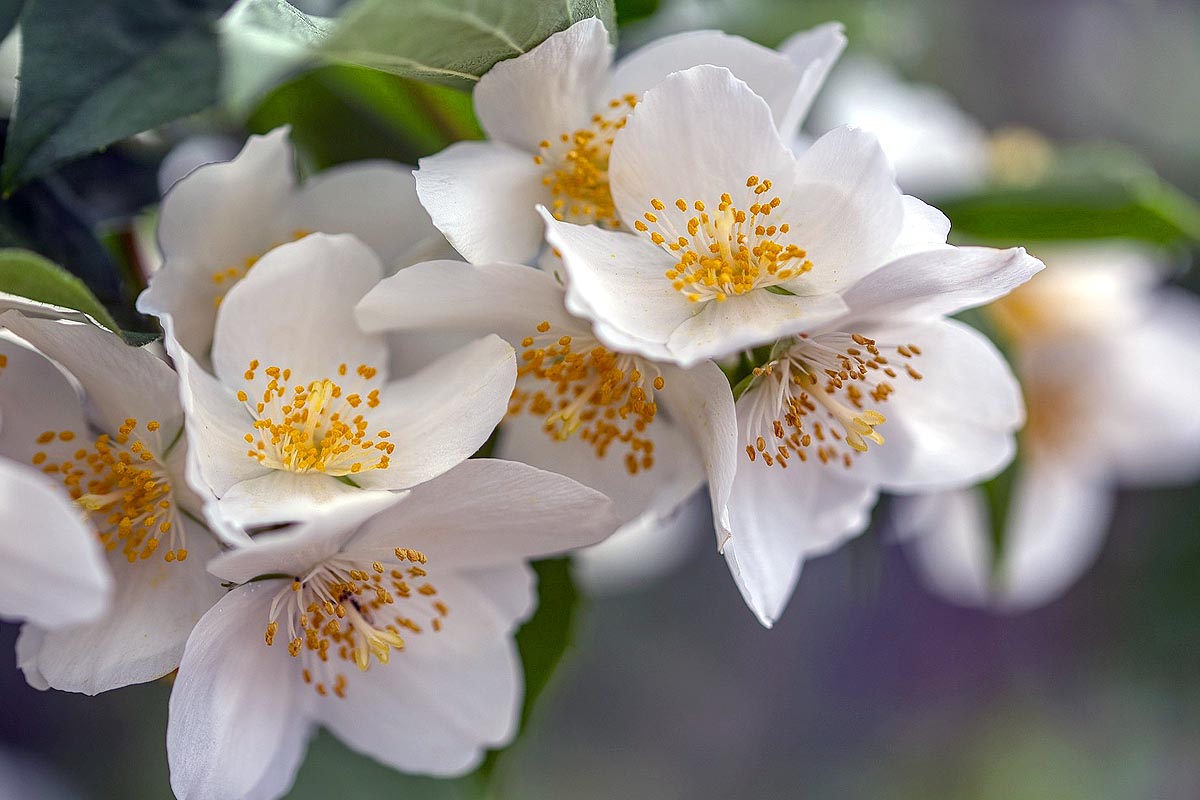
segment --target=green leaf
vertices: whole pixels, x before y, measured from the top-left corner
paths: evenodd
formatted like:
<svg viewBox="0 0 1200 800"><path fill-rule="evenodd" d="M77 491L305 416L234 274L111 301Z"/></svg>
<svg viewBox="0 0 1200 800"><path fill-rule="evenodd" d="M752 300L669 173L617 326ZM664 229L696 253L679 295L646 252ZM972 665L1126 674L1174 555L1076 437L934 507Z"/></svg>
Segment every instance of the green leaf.
<svg viewBox="0 0 1200 800"><path fill-rule="evenodd" d="M324 48L330 58L421 80L443 83L462 88L470 87L497 62L523 54L551 35L589 17L599 17L611 33L616 31L614 0L403 0L359 0L348 8L342 23Z"/></svg>
<svg viewBox="0 0 1200 800"><path fill-rule="evenodd" d="M616 0L616 14L618 22L622 26L632 22L652 16L659 8L659 0Z"/></svg>
<svg viewBox="0 0 1200 800"><path fill-rule="evenodd" d="M520 729L524 729L535 704L568 650L573 637L574 624L579 598L571 575L569 558L539 561L532 565L538 576L538 607L535 613L517 632L516 639L523 666L525 687L525 695L521 713ZM480 786L485 788L492 781L503 750L493 750L474 775Z"/></svg>
<svg viewBox="0 0 1200 800"><path fill-rule="evenodd" d="M319 48L332 32L336 23L333 19L304 14L285 0L239 0L219 22L223 63L221 93L223 103L237 114L246 114L251 108L253 103L282 78L314 58Z"/></svg>
<svg viewBox="0 0 1200 800"><path fill-rule="evenodd" d="M12 30L16 24L25 0L0 0L0 39L6 37Z"/></svg>
<svg viewBox="0 0 1200 800"><path fill-rule="evenodd" d="M284 124L292 126L291 138L304 157L305 166L317 170L351 161L372 158L384 158L411 163L458 140L483 137L471 111L469 95L458 90L417 82L361 67L327 66L309 72L269 93L246 122L250 131L262 133Z"/></svg>
<svg viewBox="0 0 1200 800"><path fill-rule="evenodd" d="M14 248L0 249L0 291L41 303L82 312L114 332L119 331L119 327L105 308L96 298L83 282L56 264L31 251Z"/></svg>
<svg viewBox="0 0 1200 800"><path fill-rule="evenodd" d="M23 43L19 91L5 151L3 182L6 192L61 163L131 135L203 109L215 102L220 58L213 24L229 4L229 0L80 0L28 0L21 14Z"/></svg>

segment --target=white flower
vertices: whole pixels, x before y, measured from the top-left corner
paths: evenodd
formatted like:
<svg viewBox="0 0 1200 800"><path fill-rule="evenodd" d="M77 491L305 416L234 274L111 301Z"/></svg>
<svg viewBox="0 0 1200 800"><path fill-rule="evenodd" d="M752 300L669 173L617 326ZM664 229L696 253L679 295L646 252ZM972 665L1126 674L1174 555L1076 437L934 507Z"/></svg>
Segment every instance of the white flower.
<svg viewBox="0 0 1200 800"><path fill-rule="evenodd" d="M619 228L621 221L609 190L609 153L613 138L643 93L672 72L705 63L727 66L765 98L784 137L790 141L846 40L839 25L824 25L790 39L791 58L737 37L714 31L699 31L661 38L612 65L613 50L602 22L594 18L581 21L518 57L500 62L481 78L474 90L475 111L490 141L458 143L422 161L416 175L419 198L437 226L464 257L479 264L494 261L528 262L538 255L544 231L532 209L542 203L560 219Z"/></svg>
<svg viewBox="0 0 1200 800"><path fill-rule="evenodd" d="M935 87L905 82L891 68L864 56L844 60L832 74L811 115L811 129L822 133L848 123L873 133L896 169L898 182L905 190L921 196L947 196L977 189L986 182L990 168L988 133L981 124L962 110L947 93Z"/></svg>
<svg viewBox="0 0 1200 800"><path fill-rule="evenodd" d="M1200 476L1200 345L1200 304L1190 292L1161 286L1163 271L1151 253L1125 245L1091 245L1048 251L1046 273L986 310L1013 348L1029 411L1029 422L1023 434L999 560L993 559L991 514L981 490L965 490L914 498L903 512L901 526L914 537L909 551L932 589L955 602L1017 612L1051 602L1068 589L1091 565L1102 549L1116 485L1149 486L1193 481Z"/></svg>
<svg viewBox="0 0 1200 800"><path fill-rule="evenodd" d="M90 535L103 545L114 591L107 612L89 621L50 628L35 620L24 626L17 644L18 662L32 686L93 693L158 678L176 668L190 628L221 594L219 582L205 572L204 564L218 549L216 540L193 517L201 505L182 480L185 451L176 376L166 364L147 351L125 345L115 334L91 325L32 319L10 310L0 316L0 323L65 369L81 388L87 406L65 374L30 353L3 371L1 454L35 466L62 486L63 496L73 498ZM40 530L64 514L46 501L35 503L33 494L17 509L5 506L8 514L20 516L23 530ZM87 587L43 586L43 593L62 593L63 599ZM67 532L60 530L43 541L48 549ZM109 583L89 568L92 583ZM76 557L87 557L94 545L87 544Z"/></svg>
<svg viewBox="0 0 1200 800"><path fill-rule="evenodd" d="M190 471L201 488L219 498L219 517L240 525L271 522L289 511L279 504L300 498L316 500L362 489L402 490L430 479L470 456L487 438L506 412L515 377L513 348L495 336L479 339L405 378L388 380L388 347L382 335L362 333L354 318L354 305L383 277L382 265L371 250L352 236L314 234L273 249L225 296L216 319L211 375L167 340L183 377L184 403L194 458Z"/></svg>
<svg viewBox="0 0 1200 800"><path fill-rule="evenodd" d="M618 210L634 234L558 222L546 213L548 241L561 252L567 273L567 308L594 321L596 335L608 346L686 365L810 330L847 312L847 292L870 292L878 274L919 271L927 282L957 284L959 267L992 253L998 265L1017 252L957 250L944 245L948 224L939 212L898 191L886 158L871 135L847 127L829 133L796 158L775 131L768 105L726 69L699 67L672 75L646 95L614 144L610 168L611 186ZM923 294L937 291L933 284L922 287Z"/></svg>
<svg viewBox="0 0 1200 800"><path fill-rule="evenodd" d="M524 561L594 543L614 527L607 498L568 479L507 461L471 460L408 493L363 493L331 499L291 531L257 536L253 543L215 559L212 572L240 584L201 620L190 639L171 697L167 740L173 790L181 800L279 797L289 789L309 738L319 723L351 747L399 770L445 776L465 773L479 763L486 748L504 746L515 734L521 699L521 666L511 634L535 605L534 577Z"/></svg>
<svg viewBox="0 0 1200 800"><path fill-rule="evenodd" d="M159 316L169 337L173 336L193 357L206 364L219 304L230 289L271 248L316 232L353 234L373 249L389 270L425 259L449 255L449 248L418 203L410 167L383 161L369 161L332 168L297 186L294 156L284 127L263 136L251 136L235 160L202 166L176 183L163 199L157 235L164 261L137 302L140 311Z"/></svg>
<svg viewBox="0 0 1200 800"><path fill-rule="evenodd" d="M609 349L598 342L587 322L566 312L564 288L551 274L532 267L500 263L477 265L444 261L414 265L381 282L358 304L357 317L364 330L414 332L450 330L471 335L497 333L519 349L516 386L495 454L565 474L614 498L624 528L598 548L602 550L631 536L647 544L646 559L655 548L652 538L672 539L658 528L668 525L677 506L708 478L715 516L722 520L734 468L735 426L732 399L725 376L712 361L688 369Z"/></svg>

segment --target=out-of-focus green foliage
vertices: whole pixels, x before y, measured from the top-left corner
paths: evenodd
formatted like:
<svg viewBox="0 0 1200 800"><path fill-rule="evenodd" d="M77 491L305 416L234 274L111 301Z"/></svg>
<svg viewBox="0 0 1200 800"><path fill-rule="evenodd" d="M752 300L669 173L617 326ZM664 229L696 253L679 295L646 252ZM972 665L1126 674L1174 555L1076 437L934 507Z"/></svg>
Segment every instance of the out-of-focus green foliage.
<svg viewBox="0 0 1200 800"><path fill-rule="evenodd" d="M34 252L15 248L0 249L0 291L26 298L42 303L83 312L111 330L118 331L118 326L109 313L82 281L54 263Z"/></svg>
<svg viewBox="0 0 1200 800"><path fill-rule="evenodd" d="M248 111L253 102L290 72L315 57L317 50L332 32L336 24L334 20L305 14L285 0L238 0L221 20L219 26L222 43L221 97L224 104L237 114Z"/></svg>
<svg viewBox="0 0 1200 800"><path fill-rule="evenodd" d="M0 39L11 31L15 25L25 0L0 0Z"/></svg>
<svg viewBox="0 0 1200 800"><path fill-rule="evenodd" d="M317 171L339 163L368 158L388 158L409 163L439 150L454 141L483 137L471 111L470 96L458 90L422 83L362 67L330 66L312 70L268 95L250 117L246 126L253 132L264 133L283 124L292 125L292 139L301 153L306 167Z"/></svg>
<svg viewBox="0 0 1200 800"><path fill-rule="evenodd" d="M208 107L215 102L219 58L213 24L229 4L229 0L111 0L98 4L91 0L28 0L20 14L23 42L19 92L5 151L2 180L6 192L60 163L98 149L120 139Z"/></svg>
<svg viewBox="0 0 1200 800"><path fill-rule="evenodd" d="M398 75L468 88L497 62L526 52L549 36L584 18L599 17L612 32L616 28L614 0L458 0L359 0L347 9L340 25L323 50L334 60L371 67Z"/></svg>
<svg viewBox="0 0 1200 800"><path fill-rule="evenodd" d="M658 10L660 4L659 0L616 0L615 6L618 25L623 25L651 16Z"/></svg>

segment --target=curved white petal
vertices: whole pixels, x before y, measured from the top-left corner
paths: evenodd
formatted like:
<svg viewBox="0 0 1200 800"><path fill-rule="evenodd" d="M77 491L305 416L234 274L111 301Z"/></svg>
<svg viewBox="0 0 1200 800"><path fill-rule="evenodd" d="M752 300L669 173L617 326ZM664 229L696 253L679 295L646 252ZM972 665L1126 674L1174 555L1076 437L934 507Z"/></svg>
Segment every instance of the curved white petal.
<svg viewBox="0 0 1200 800"><path fill-rule="evenodd" d="M845 293L844 298L850 309L850 318L856 320L918 320L953 314L965 309L993 301L1012 291L1043 269L1043 264L1020 248L1001 250L991 248L942 246L938 248L906 255L863 277Z"/></svg>
<svg viewBox="0 0 1200 800"><path fill-rule="evenodd" d="M36 440L43 432L68 430L81 433L87 430L84 420L82 402L77 389L57 366L27 345L5 337L0 339L0 352L4 359L4 366L0 368L0 453L21 464L28 465L35 454L48 446ZM69 447L70 443L57 443Z"/></svg>
<svg viewBox="0 0 1200 800"><path fill-rule="evenodd" d="M209 562L208 568L211 573L230 582L245 583L263 575L278 574L303 577L319 562L336 554L368 519L402 501L406 495L402 493L350 490L348 494L328 498L319 503L296 501L283 503L272 521L278 523L293 521L297 523L277 532L260 533L245 545L219 554Z"/></svg>
<svg viewBox="0 0 1200 800"><path fill-rule="evenodd" d="M666 254L648 241L629 234L604 230L594 226L580 226L555 220L542 208L547 227L547 241L562 253L564 268L568 277L566 302L568 311L593 321L596 335L605 344L619 351L638 353L654 359L670 359L670 354L665 344L673 331L700 309L673 288L664 274L674 263Z"/></svg>
<svg viewBox="0 0 1200 800"><path fill-rule="evenodd" d="M728 506L738 458L737 420L732 393L725 375L714 362L704 362L689 370L667 365L660 365L665 382L661 401L674 420L689 433L700 452L707 477L715 530L719 547L723 547L731 534L731 525Z"/></svg>
<svg viewBox="0 0 1200 800"><path fill-rule="evenodd" d="M513 348L497 335L489 335L447 355L415 374L389 384L381 393L381 404L370 413L374 431L387 430L395 450L386 469L365 470L353 476L354 483L367 488L403 489L430 480L463 461L482 446L506 414L516 378L516 360Z"/></svg>
<svg viewBox="0 0 1200 800"><path fill-rule="evenodd" d="M903 195L902 200L904 213L902 228L885 261L889 262L911 254L939 249L945 245L951 228L951 222L940 210L910 195Z"/></svg>
<svg viewBox="0 0 1200 800"><path fill-rule="evenodd" d="M530 597L493 601L467 578L450 573L436 574L432 565L430 574L449 610L441 630L406 636L406 646L386 663L348 677L345 702L321 702L314 707L318 716L346 745L397 769L439 776L461 775L478 765L487 748L505 745L516 732L522 693L522 667L510 635L518 620L509 614L515 608L528 608ZM497 582L494 576L486 581L487 588L521 586L510 581ZM508 569L522 579L528 567L516 564ZM525 591L532 593L532 585L525 582Z"/></svg>
<svg viewBox="0 0 1200 800"><path fill-rule="evenodd" d="M188 641L171 695L167 739L172 789L179 800L275 799L289 790L313 728L305 709L317 697L301 681L297 662L289 657L286 647L267 647L264 640L271 599L282 583L267 581L233 589L199 621Z"/></svg>
<svg viewBox="0 0 1200 800"><path fill-rule="evenodd" d="M683 322L671 335L667 343L673 361L687 368L707 358L724 358L745 349L773 343L782 337L813 329L844 314L847 308L841 298L834 294L805 296L776 294L759 288L744 295L730 297L724 302L706 302L701 311Z"/></svg>
<svg viewBox="0 0 1200 800"><path fill-rule="evenodd" d="M597 543L618 527L609 498L572 480L519 463L485 459L471 459L431 481L414 488L405 502L370 519L345 550L368 560L389 556L398 545L419 550L428 555L431 570L438 565L456 569L485 567L541 557Z"/></svg>
<svg viewBox="0 0 1200 800"><path fill-rule="evenodd" d="M418 200L412 166L386 161L362 161L331 168L311 178L292 196L284 214L285 230L351 234L372 249L389 272L423 259L425 253L450 250Z"/></svg>
<svg viewBox="0 0 1200 800"><path fill-rule="evenodd" d="M279 128L264 136L252 136L235 160L202 166L180 181L165 195L160 212L158 239L165 260L138 301L139 310L173 320L172 330L183 347L200 359L206 355L211 340L217 300L222 287L213 281L214 273L237 267L278 243L278 222L296 182L293 155L286 128Z"/></svg>
<svg viewBox="0 0 1200 800"><path fill-rule="evenodd" d="M798 293L815 294L844 290L860 278L882 265L901 233L905 218L905 205L886 157L873 136L859 129L843 127L823 135L796 159L794 186L779 189L783 196L779 220L791 225L791 240L806 251L813 266L812 270L789 282L787 287Z"/></svg>
<svg viewBox="0 0 1200 800"><path fill-rule="evenodd" d="M263 475L236 483L223 493L215 505L218 514L224 522L243 529L282 523L304 519L312 508L331 503L348 494L363 494L363 491L322 473L298 473L286 470L272 470Z"/></svg>
<svg viewBox="0 0 1200 800"><path fill-rule="evenodd" d="M925 585L933 593L954 604L972 607L981 607L990 604L993 590L993 550L986 496L977 488L966 488L957 490L919 495L898 499L895 521L906 543L906 554Z"/></svg>
<svg viewBox="0 0 1200 800"><path fill-rule="evenodd" d="M462 256L473 263L499 261L526 262L535 258L542 244L542 228L533 209L540 203L548 202L550 194L542 182L543 168L535 163L531 152L496 142L459 142L432 156L421 159L415 177L418 197L435 225Z"/></svg>
<svg viewBox="0 0 1200 800"><path fill-rule="evenodd" d="M754 192L746 185L750 175L773 181L786 207L795 171L795 161L777 131L768 104L732 73L723 67L700 66L672 74L645 94L612 146L608 172L613 198L622 220L630 227L652 208L651 200L657 198L667 205L657 215L671 222L677 230L685 230L695 200L715 210L725 192L730 194L738 208L748 209ZM680 212L673 203L681 197L689 206L689 212Z"/></svg>
<svg viewBox="0 0 1200 800"><path fill-rule="evenodd" d="M0 458L0 617L24 619L46 629L92 621L106 612L112 593L112 579L95 532L82 518L80 509L61 488L33 468Z"/></svg>
<svg viewBox="0 0 1200 800"><path fill-rule="evenodd" d="M877 429L886 441L857 456L848 472L854 479L900 492L923 491L965 486L994 475L1010 462L1015 452L1014 432L1024 423L1024 406L1019 386L1003 357L987 338L968 326L951 319L866 333L881 342L916 343L922 354L910 362L923 378L911 381L902 370L892 382L895 391L886 402L872 406L888 419Z"/></svg>
<svg viewBox="0 0 1200 800"><path fill-rule="evenodd" d="M533 334L540 321L549 321L553 330L573 333L587 329L586 324L566 313L564 288L549 274L537 268L506 263L472 264L450 261L434 261L411 266L382 281L363 298L356 310L357 319L364 330L371 332L388 330L415 331L432 328L471 332L477 335L496 333L513 343Z"/></svg>
<svg viewBox="0 0 1200 800"><path fill-rule="evenodd" d="M786 115L779 116L781 133L787 138L799 128L831 70L848 43L841 23L826 23L792 35L779 46L779 51L802 69L802 75Z"/></svg>
<svg viewBox="0 0 1200 800"><path fill-rule="evenodd" d="M840 468L815 461L792 460L786 469L750 461L741 453L729 498L731 537L724 545L724 555L744 599L765 627L770 627L780 617L797 584L804 559L826 554L865 529L877 492L874 488L848 478ZM742 424L753 396L750 392L738 401L739 419Z"/></svg>
<svg viewBox="0 0 1200 800"><path fill-rule="evenodd" d="M161 423L160 433L147 444L165 447L178 432L182 419L176 374L167 364L148 350L127 345L115 334L92 325L26 318L15 312L0 314L0 324L23 338L45 355L65 367L79 382L105 430L115 433L128 417L143 423L154 419Z"/></svg>
<svg viewBox="0 0 1200 800"><path fill-rule="evenodd" d="M475 112L488 137L533 152L541 140L553 138L585 126L603 101L613 49L603 23L598 18L588 18L575 23L566 30L553 34L535 48L515 58L500 61L480 78L473 91Z"/></svg>
<svg viewBox="0 0 1200 800"><path fill-rule="evenodd" d="M354 305L382 278L382 268L376 254L352 236L317 233L271 250L224 298L217 317L212 354L215 373L228 387L243 387L243 374L252 360L259 361L263 369L271 365L292 370L292 385L335 377L340 363L355 368L359 363L386 370L386 348L382 337L361 333L353 316ZM266 383L260 370L260 382Z"/></svg>
<svg viewBox="0 0 1200 800"><path fill-rule="evenodd" d="M108 613L91 623L45 631L36 653L31 653L29 662L51 687L90 695L159 678L177 667L191 628L224 593L219 581L207 572L204 565L218 551L215 541L204 531L193 528L187 538L188 558L183 562L168 563L159 555L130 564L118 550L108 558L116 589Z"/></svg>

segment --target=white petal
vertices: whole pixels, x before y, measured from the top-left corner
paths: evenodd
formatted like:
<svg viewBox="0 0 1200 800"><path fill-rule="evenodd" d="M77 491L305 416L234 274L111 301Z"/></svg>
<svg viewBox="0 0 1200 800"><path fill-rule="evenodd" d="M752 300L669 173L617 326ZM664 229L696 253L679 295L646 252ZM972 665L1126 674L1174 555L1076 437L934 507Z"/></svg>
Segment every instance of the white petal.
<svg viewBox="0 0 1200 800"><path fill-rule="evenodd" d="M46 631L36 654L31 654L30 663L54 689L92 694L160 678L177 667L189 633L199 618L224 594L219 581L205 571L205 563L218 551L215 543L206 532L193 526L187 539L188 559L170 564L157 555L130 565L118 550L108 558L116 589L109 612L93 623Z"/></svg>
<svg viewBox="0 0 1200 800"><path fill-rule="evenodd" d="M0 352L7 361L0 371L0 453L22 464L29 464L34 454L46 449L46 445L38 443L37 439L43 432L68 430L82 433L87 430L83 415L82 402L77 390L59 368L30 347L8 338L0 338ZM73 450L72 443L58 443Z"/></svg>
<svg viewBox="0 0 1200 800"><path fill-rule="evenodd" d="M766 628L779 619L797 583L805 559L828 553L865 529L877 492L867 485L849 479L840 471L813 460L805 462L793 459L786 470L760 461L751 462L741 453L729 500L731 537L724 545L724 554L743 598ZM753 394L749 393L738 401L739 417L743 425Z"/></svg>
<svg viewBox="0 0 1200 800"><path fill-rule="evenodd" d="M752 175L771 180L782 192L785 205L795 173L795 161L777 131L768 104L726 68L700 65L671 75L645 94L611 148L609 175L614 202L623 220L629 227L651 209L651 200L657 198L667 205L659 214L672 222L677 230L685 230L690 212L679 212L673 202L681 197L690 206L696 200L716 209L723 193L730 193L737 208L749 208L751 193L746 180Z"/></svg>
<svg viewBox="0 0 1200 800"><path fill-rule="evenodd" d="M348 494L364 494L362 490L349 485L332 476L319 473L297 473L286 470L271 470L264 475L237 483L224 492L217 504L217 510L222 519L236 527L247 528L269 525L304 519L306 510L332 502Z"/></svg>
<svg viewBox="0 0 1200 800"><path fill-rule="evenodd" d="M780 117L780 130L787 139L789 133L794 133L806 116L829 73L846 46L847 40L841 23L825 23L809 30L794 34L780 45L779 51L790 59L803 70L799 85L794 94L788 115Z"/></svg>
<svg viewBox="0 0 1200 800"><path fill-rule="evenodd" d="M892 261L914 253L940 249L945 245L951 228L951 222L941 211L912 196L904 195L902 199L904 211L902 228L885 261Z"/></svg>
<svg viewBox="0 0 1200 800"><path fill-rule="evenodd" d="M905 206L886 157L873 136L860 130L849 127L836 129L820 138L797 158L790 199L783 194L780 220L790 223L792 240L806 251L814 266L811 271L789 282L788 287L798 293L815 294L842 290L864 275L881 266L902 231L905 215Z"/></svg>
<svg viewBox="0 0 1200 800"><path fill-rule="evenodd" d="M604 230L594 226L581 226L556 221L543 209L542 214L547 226L547 241L561 252L567 277L567 307L570 312L593 321L596 335L605 344L619 351L638 353L654 359L670 358L665 344L672 332L700 309L673 288L663 274L675 263L666 254L648 241L629 234Z"/></svg>
<svg viewBox="0 0 1200 800"><path fill-rule="evenodd" d="M730 536L731 528L728 505L738 459L737 420L732 394L724 374L714 362L706 362L688 370L662 364L665 386L661 394L664 404L675 421L688 431L700 451L708 481L708 487L718 545L723 546Z"/></svg>
<svg viewBox="0 0 1200 800"><path fill-rule="evenodd" d="M93 621L106 611L112 594L112 579L94 530L82 519L80 510L61 487L34 469L0 458L0 617L26 619L45 629Z"/></svg>
<svg viewBox="0 0 1200 800"><path fill-rule="evenodd" d="M704 64L727 68L767 102L782 134L788 138L795 132L820 82L816 80L807 98L800 97L807 64L738 36L733 36L717 31L691 31L657 39L634 51L619 61L613 71L611 82L614 96L641 95L658 84L670 74ZM845 37L838 33L839 37L844 47ZM834 62L830 59L827 68Z"/></svg>
<svg viewBox="0 0 1200 800"><path fill-rule="evenodd" d="M672 334L667 344L673 361L687 367L709 358L720 358L735 354L741 350L772 343L785 336L816 328L825 322L842 316L848 308L836 294L806 296L802 295L789 296L758 289L743 295L729 297L725 302L704 302L702 311L683 322Z"/></svg>
<svg viewBox="0 0 1200 800"><path fill-rule="evenodd" d="M367 560L389 556L397 545L420 550L429 557L431 566L443 565L450 569L486 567L565 552L601 541L618 526L607 497L567 478L518 463L475 458L412 490L407 501L371 519L346 549Z"/></svg>
<svg viewBox="0 0 1200 800"><path fill-rule="evenodd" d="M277 223L295 184L295 170L287 128L279 128L264 136L252 136L234 161L203 166L178 182L165 197L161 208L158 236L165 260L163 266L152 278L149 289L138 299L140 311L173 318L173 331L186 350L203 359L211 342L217 297L221 287L212 280L213 273L244 265L245 260L259 255L277 243Z"/></svg>
<svg viewBox="0 0 1200 800"><path fill-rule="evenodd" d="M406 648L393 656L387 665L377 665L348 677L345 702L318 703L316 710L323 722L347 745L399 770L441 776L462 775L479 764L486 748L505 745L515 733L522 694L522 668L510 634L518 621L507 614L517 604L510 599L500 603L491 600L468 580L450 573L437 575L438 594L450 609L441 631L406 636ZM513 572L527 570L523 565L514 565ZM495 579L487 581L489 589L496 585Z"/></svg>
<svg viewBox="0 0 1200 800"><path fill-rule="evenodd" d="M372 432L390 431L388 442L396 446L388 468L364 470L352 477L357 485L372 488L402 489L430 480L463 461L480 448L506 414L516 378L516 363L514 349L498 336L488 335L446 356L413 375L391 383L382 391L380 405L371 411Z"/></svg>
<svg viewBox="0 0 1200 800"><path fill-rule="evenodd" d="M240 387L248 364L253 360L291 370L294 384L335 377L340 363L386 369L386 348L381 337L360 332L352 312L357 301L382 278L382 268L374 252L352 236L316 234L271 250L225 297L218 313L212 355L216 374L227 387Z"/></svg>
<svg viewBox="0 0 1200 800"><path fill-rule="evenodd" d="M231 582L245 583L257 577L269 574L281 574L302 577L321 561L336 554L365 521L405 499L405 493L352 490L348 493L329 498L319 503L292 501L283 503L272 521L278 523L293 521L298 523L278 532L260 533L244 546L221 553L211 560L208 566L211 573Z"/></svg>
<svg viewBox="0 0 1200 800"><path fill-rule="evenodd" d="M949 320L891 329L875 334L880 342L917 343L923 354L910 362L923 377L915 382L903 374L892 383L896 393L874 407L888 419L878 430L886 442L857 457L848 473L858 480L903 492L962 487L993 476L1011 461L1015 451L1014 432L1024 423L1024 407L1018 384L1003 357L986 337L964 324Z"/></svg>
<svg viewBox="0 0 1200 800"><path fill-rule="evenodd" d="M526 262L536 257L542 242L542 228L533 209L540 203L549 202L549 192L542 182L543 168L536 164L531 153L502 143L488 142L458 142L433 156L421 159L415 176L418 195L434 224L463 257L474 263L497 261Z"/></svg>
<svg viewBox="0 0 1200 800"><path fill-rule="evenodd" d="M64 367L80 382L105 431L115 432L127 418L136 418L141 424L156 419L162 427L158 438L164 446L173 440L182 422L176 374L160 359L147 350L127 345L115 334L94 326L38 319L27 319L13 311L0 316L0 324L17 334Z"/></svg>
<svg viewBox="0 0 1200 800"><path fill-rule="evenodd" d="M566 30L552 35L532 50L515 58L500 61L482 77L475 87L473 95L475 111L488 137L533 152L541 140L553 138L585 126L603 101L612 51L608 33L600 19L588 18L574 24Z"/></svg>
<svg viewBox="0 0 1200 800"><path fill-rule="evenodd" d="M285 213L288 231L344 233L353 235L375 252L388 272L424 259L424 254L440 251L448 256L450 249L418 200L412 167L387 161L363 161L331 168L311 178L293 196Z"/></svg>
<svg viewBox="0 0 1200 800"><path fill-rule="evenodd" d="M172 789L179 800L223 800L233 797L272 800L286 793L293 781L313 727L305 715L310 693L299 678L297 663L282 646L266 647L264 637L272 596L282 585L277 580L235 588L199 621L190 637L170 699L167 745Z"/></svg>
<svg viewBox="0 0 1200 800"><path fill-rule="evenodd" d="M411 266L382 281L363 298L356 311L359 323L365 331L416 331L432 328L471 332L476 335L495 333L514 343L532 334L541 321L550 321L552 330L574 334L587 331L586 323L568 315L564 305L564 289L551 275L536 268L504 263L475 265L451 261L434 261Z"/></svg>
<svg viewBox="0 0 1200 800"><path fill-rule="evenodd" d="M969 607L984 607L990 604L993 581L993 551L986 496L976 488L956 490L897 499L896 525L907 543L906 552L915 569L928 589L949 602Z"/></svg>
<svg viewBox="0 0 1200 800"><path fill-rule="evenodd" d="M964 309L990 302L1008 293L1029 279L1043 268L1043 264L1020 248L1002 250L980 247L944 247L911 254L895 260L863 278L847 291L844 297L854 320L928 319L937 316L954 314Z"/></svg>
<svg viewBox="0 0 1200 800"><path fill-rule="evenodd" d="M33 624L26 624L21 627L15 646L16 665L23 673L27 682L31 687L40 691L45 691L51 688L49 684L39 670L37 664L37 659L40 652L45 634L45 629L40 628Z"/></svg>

